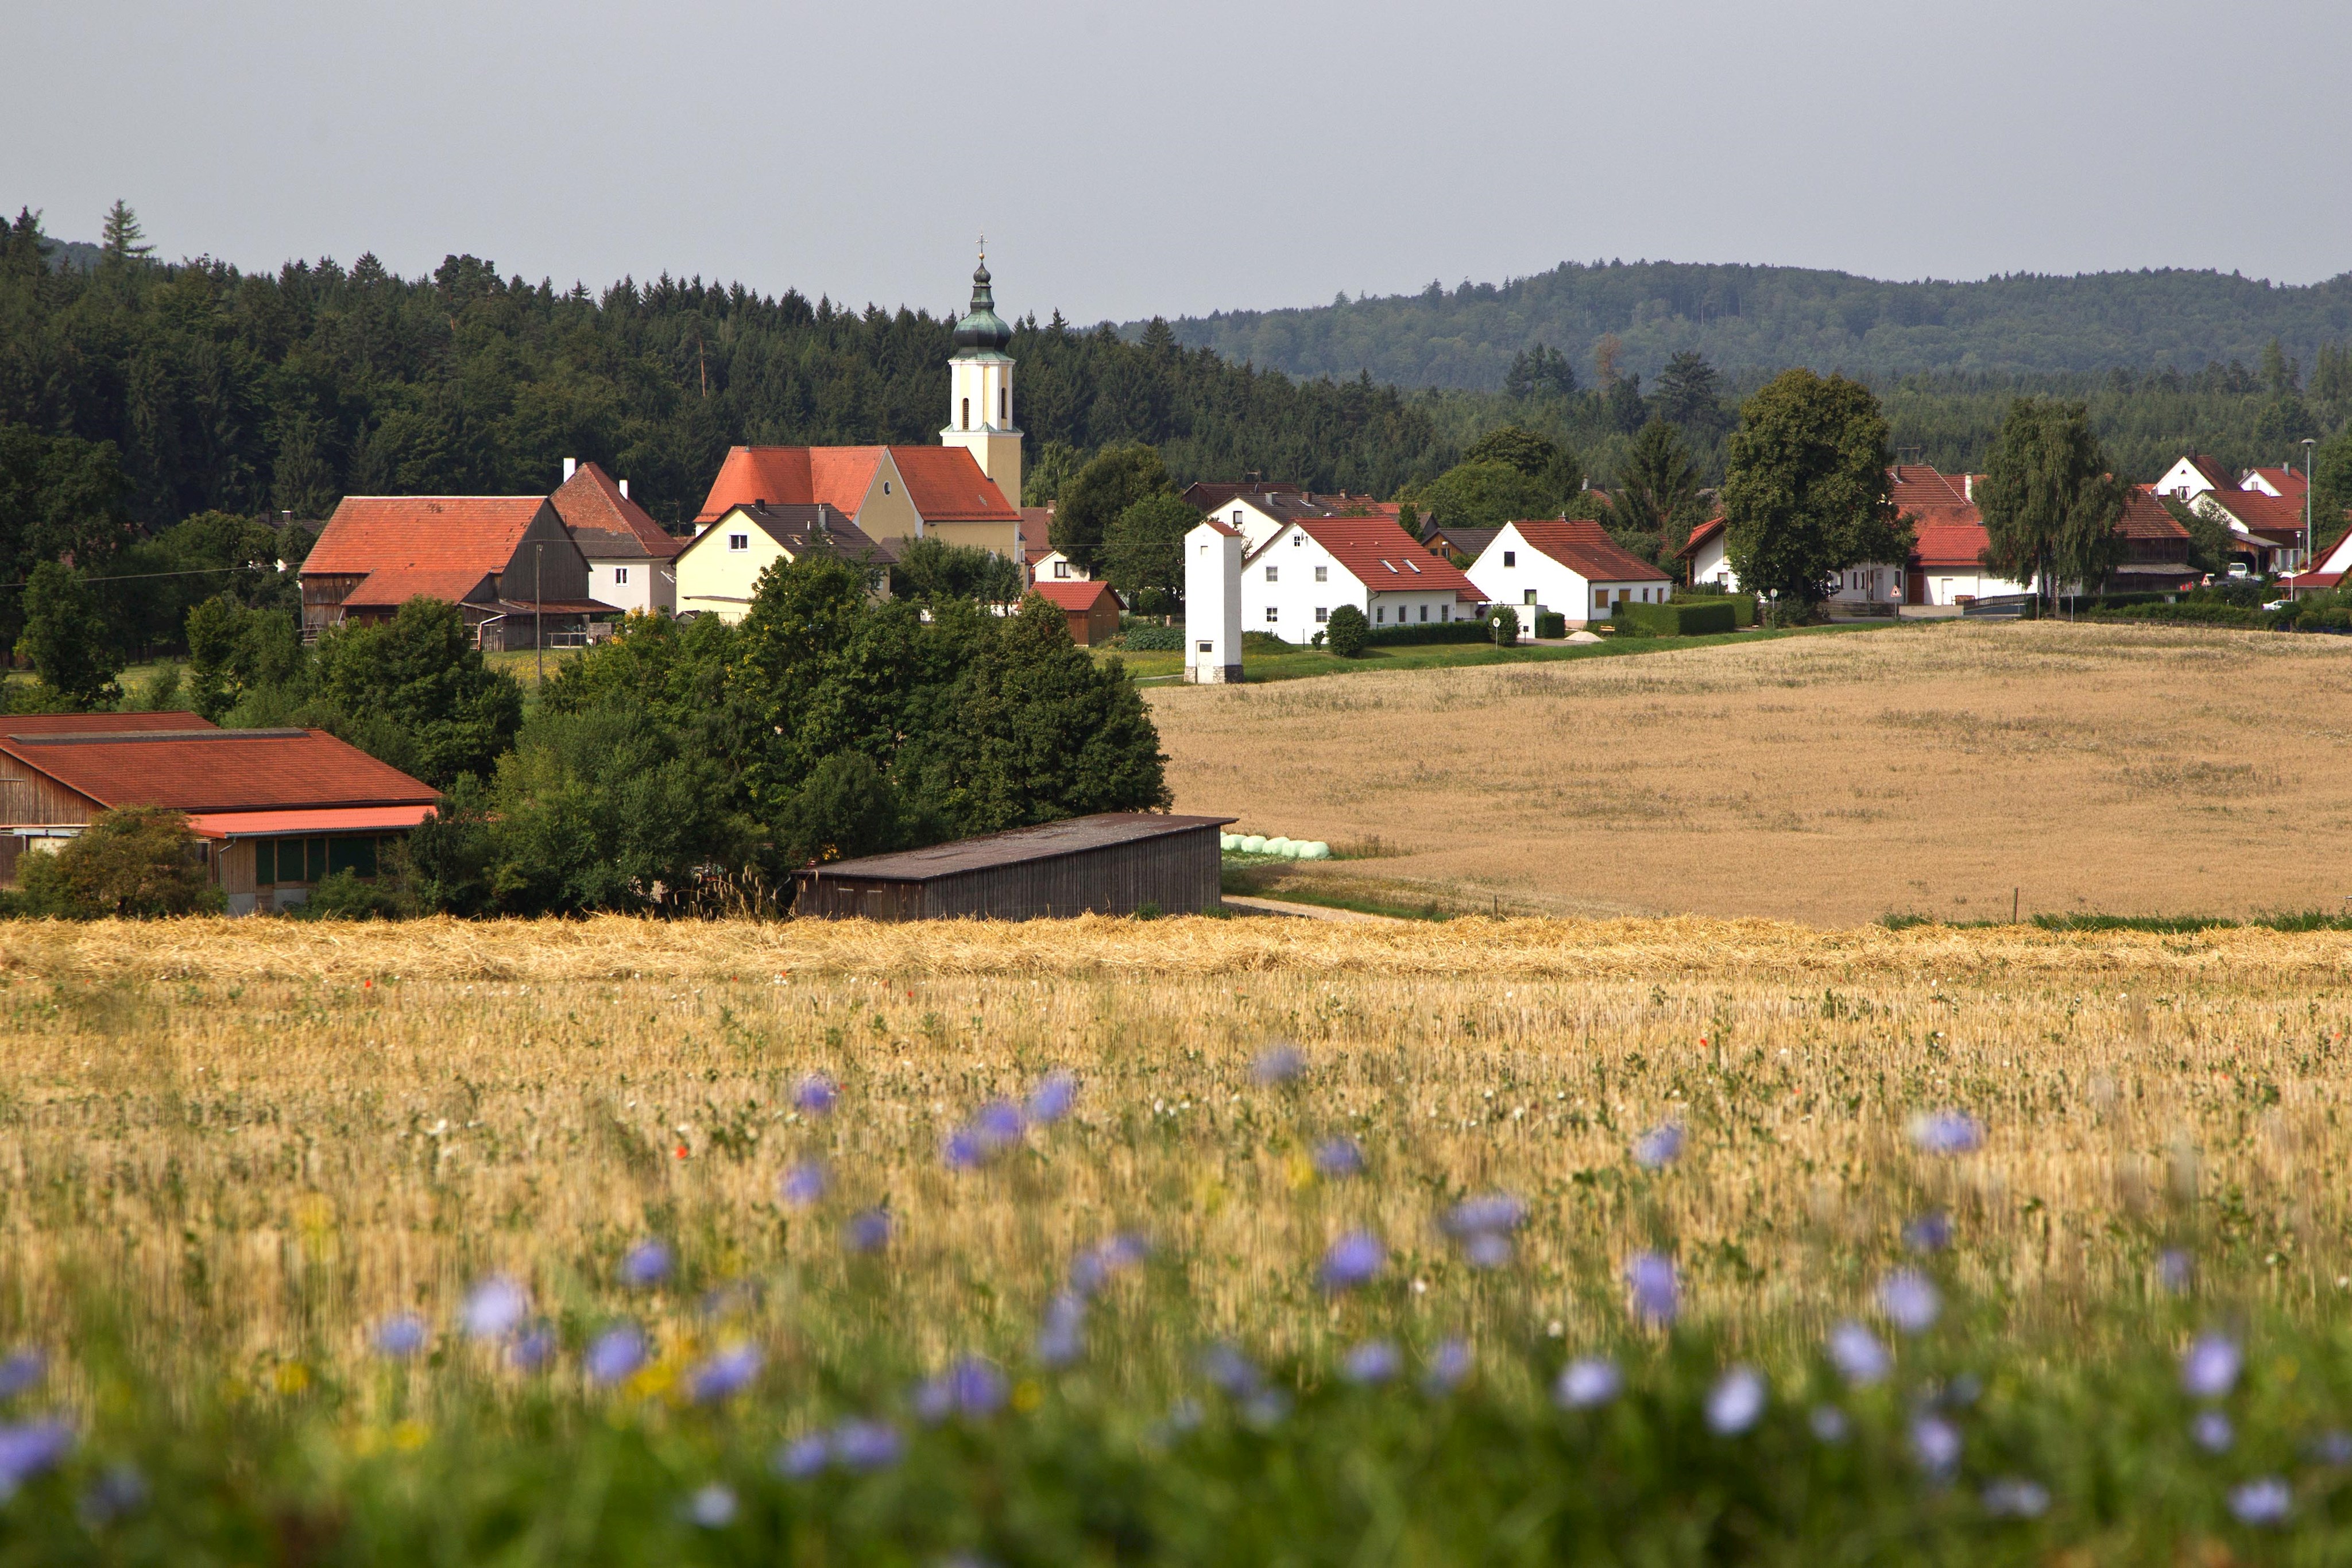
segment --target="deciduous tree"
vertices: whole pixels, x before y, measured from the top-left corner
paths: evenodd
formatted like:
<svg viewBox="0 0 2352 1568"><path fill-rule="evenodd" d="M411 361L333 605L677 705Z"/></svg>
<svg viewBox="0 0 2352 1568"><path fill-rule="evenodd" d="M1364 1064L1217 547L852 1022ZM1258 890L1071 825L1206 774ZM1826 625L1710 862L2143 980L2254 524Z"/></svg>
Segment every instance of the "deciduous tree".
<svg viewBox="0 0 2352 1568"><path fill-rule="evenodd" d="M2035 584L2036 592L2054 595L2062 587L2096 589L2122 558L2126 547L2114 529L2125 505L2126 487L2113 476L2111 465L2092 430L2084 403L2021 398L2012 401L1973 493L1989 537L1983 564L2001 576Z"/></svg>
<svg viewBox="0 0 2352 1568"><path fill-rule="evenodd" d="M1728 439L1727 478L1720 493L1729 561L1744 587L1808 610L1832 592L1838 573L1853 565L1906 561L1912 543L1911 530L1889 504L1891 453L1886 422L1869 389L1843 378L1801 369L1785 371L1743 403L1739 426Z"/></svg>
<svg viewBox="0 0 2352 1568"><path fill-rule="evenodd" d="M1158 452L1147 444L1130 444L1107 448L1077 472L1063 488L1056 507L1052 530L1053 546L1090 571L1099 568L1104 538L1112 521L1130 507L1150 496L1174 493L1175 486Z"/></svg>

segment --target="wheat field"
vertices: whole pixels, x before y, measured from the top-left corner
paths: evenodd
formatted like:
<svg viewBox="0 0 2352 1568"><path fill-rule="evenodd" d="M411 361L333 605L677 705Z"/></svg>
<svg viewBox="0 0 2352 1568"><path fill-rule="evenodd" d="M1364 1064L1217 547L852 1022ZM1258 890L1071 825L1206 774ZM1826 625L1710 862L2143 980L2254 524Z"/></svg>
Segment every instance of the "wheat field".
<svg viewBox="0 0 2352 1568"><path fill-rule="evenodd" d="M1148 1233L1179 1312L1153 1316L1120 1353L1133 1375L1161 1382L1215 1334L1309 1355L1344 1326L1314 1291L1315 1260L1342 1230L1370 1229L1390 1248L1407 1332L1498 1332L1524 1318L1571 1340L1622 1322L1622 1260L1651 1246L1679 1256L1692 1318L1764 1354L1802 1355L1902 1250L1903 1222L1933 1208L1955 1220L1954 1278L2022 1329L2066 1324L2091 1298L2147 1291L2161 1248L2193 1251L2219 1298L2316 1322L2346 1301L2352 1197L2337 1158L2352 936L2236 930L2190 937L1918 929L1829 932L1761 921L1467 921L1393 928L1214 918L932 925L667 924L608 920L339 927L274 921L12 925L0 942L0 1215L10 1262L0 1318L15 1339L59 1348L91 1298L112 1301L145 1364L268 1386L289 1368L358 1367L373 1325L408 1310L446 1333L468 1282L503 1270L566 1323L647 1307L613 1282L622 1251L649 1235L677 1247L680 1273L656 1307L684 1354L714 1290L762 1292L780 1361L814 1380L871 1349L877 1301L919 1360L976 1348L1015 1358L1073 1255L1117 1229ZM941 1141L985 1099L1021 1094L1055 1067L1078 1075L1077 1112L985 1170L946 1169ZM1472 1270L1433 1223L1446 1204L1484 1190L1517 1194L1532 1211L1509 1270ZM1965 1108L1988 1129L1983 1151L1955 1161L1922 1157L1906 1135L1914 1116ZM884 1265L843 1252L845 1218L878 1204L896 1227ZM1672 1122L1688 1134L1683 1159L1652 1174L1628 1159L1633 1134ZM812 1155L829 1163L832 1190L807 1211L779 1201L781 1174ZM1365 1176L1328 1181L1307 1159L1318 1141L1344 1134L1363 1149ZM1295 1043L1308 1071L1289 1086L1255 1082L1250 1064L1275 1041ZM830 1117L794 1110L793 1086L817 1071L841 1085Z"/></svg>
<svg viewBox="0 0 2352 1568"><path fill-rule="evenodd" d="M1696 914L1851 925L1901 912L1959 920L2022 912L2243 915L2347 907L2352 873L2326 851L2352 820L2337 780L2352 720L2352 644L2340 638L2126 626L1940 622L1854 634L1522 666L1378 674L1230 687L1155 687L1150 695L1179 810L1239 817L1242 831L1358 844L1377 839L1392 858L1329 863L1297 874L1361 884L1369 876L1461 904L1578 915Z"/></svg>

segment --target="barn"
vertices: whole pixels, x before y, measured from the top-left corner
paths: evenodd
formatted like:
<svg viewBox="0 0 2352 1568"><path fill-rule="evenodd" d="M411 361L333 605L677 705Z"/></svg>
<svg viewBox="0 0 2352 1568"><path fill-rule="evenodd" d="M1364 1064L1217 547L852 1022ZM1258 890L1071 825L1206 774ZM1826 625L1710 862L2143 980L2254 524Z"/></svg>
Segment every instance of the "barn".
<svg viewBox="0 0 2352 1568"><path fill-rule="evenodd" d="M1120 602L1108 583L1089 580L1045 580L1034 582L1029 591L1047 600L1065 613L1071 640L1082 646L1106 643L1119 632Z"/></svg>
<svg viewBox="0 0 2352 1568"><path fill-rule="evenodd" d="M962 917L1016 920L1093 913L1128 915L1150 906L1169 915L1214 909L1221 904L1221 832L1234 819L1150 813L1104 813L990 834L927 848L813 866L796 873L795 916L900 921Z"/></svg>

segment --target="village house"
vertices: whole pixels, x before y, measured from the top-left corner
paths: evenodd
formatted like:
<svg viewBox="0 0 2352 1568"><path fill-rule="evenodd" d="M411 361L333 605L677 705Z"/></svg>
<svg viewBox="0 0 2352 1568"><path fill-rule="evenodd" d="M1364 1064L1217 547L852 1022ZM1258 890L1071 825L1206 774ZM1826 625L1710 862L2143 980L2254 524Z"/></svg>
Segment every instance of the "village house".
<svg viewBox="0 0 2352 1568"><path fill-rule="evenodd" d="M1117 596L1107 583L1084 580L1055 581L1051 580L1034 583L1030 590L1064 612L1071 639L1081 646L1104 643L1119 634L1121 607Z"/></svg>
<svg viewBox="0 0 2352 1568"><path fill-rule="evenodd" d="M1489 603L1513 606L1525 633L1533 635L1535 612L1546 611L1560 614L1569 625L1579 627L1610 620L1615 604L1667 602L1675 586L1669 574L1617 546L1599 522L1583 519L1520 519L1504 525L1469 569L1468 576Z"/></svg>
<svg viewBox="0 0 2352 1568"><path fill-rule="evenodd" d="M1300 520L1351 517L1378 519L1400 527L1401 503L1374 501L1369 495L1312 493L1288 484L1270 483L1249 487L1202 483L1187 487L1181 498L1241 534L1251 552L1260 549L1288 523Z"/></svg>
<svg viewBox="0 0 2352 1568"><path fill-rule="evenodd" d="M1248 530L1221 518L1211 519L1244 538L1239 604L1244 630L1267 632L1293 643L1307 644L1327 625L1332 611L1346 603L1362 612L1375 629L1475 619L1485 599L1470 577L1446 561L1433 556L1389 517L1299 517L1286 520L1255 549L1247 549Z"/></svg>
<svg viewBox="0 0 2352 1568"><path fill-rule="evenodd" d="M1501 530L1496 528L1465 527L1431 528L1422 537L1423 544L1433 553L1450 560L1458 557L1462 561L1475 561Z"/></svg>
<svg viewBox="0 0 2352 1568"><path fill-rule="evenodd" d="M685 542L670 535L629 497L627 480L614 481L594 462L578 464L567 457L564 482L549 498L586 560L590 570L589 598L633 613L676 611L675 578L670 563Z"/></svg>
<svg viewBox="0 0 2352 1568"><path fill-rule="evenodd" d="M885 572L896 558L889 547L866 536L845 513L831 506L764 502L732 506L684 545L673 560L678 613L710 613L731 624L747 615L761 576L770 566L814 554L837 557L861 567Z"/></svg>
<svg viewBox="0 0 2352 1568"><path fill-rule="evenodd" d="M12 716L0 718L0 879L14 884L24 854L50 852L82 831L104 810L153 805L184 812L203 849L205 865L234 915L300 904L319 883L338 871L373 879L384 847L424 821L439 799L434 789L318 729L221 730L194 713Z"/></svg>
<svg viewBox="0 0 2352 1568"><path fill-rule="evenodd" d="M389 621L409 599L423 597L454 603L480 647L490 651L577 643L592 617L611 617L617 608L591 597L589 563L547 497L345 497L336 508L299 570L304 638L335 625Z"/></svg>

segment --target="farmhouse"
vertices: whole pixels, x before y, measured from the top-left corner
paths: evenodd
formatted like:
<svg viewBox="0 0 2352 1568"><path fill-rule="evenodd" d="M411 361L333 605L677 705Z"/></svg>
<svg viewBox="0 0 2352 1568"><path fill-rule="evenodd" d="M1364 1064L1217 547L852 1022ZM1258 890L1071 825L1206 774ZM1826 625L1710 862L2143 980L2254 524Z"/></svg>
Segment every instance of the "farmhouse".
<svg viewBox="0 0 2352 1568"><path fill-rule="evenodd" d="M671 536L629 497L626 480L614 481L595 463L576 464L567 457L564 482L549 498L587 561L590 572L590 598L628 612L676 611L675 576L670 564L685 542Z"/></svg>
<svg viewBox="0 0 2352 1568"><path fill-rule="evenodd" d="M78 833L104 810L129 806L160 806L185 812L233 915L300 903L320 880L337 871L374 877L381 846L423 822L439 797L431 787L317 729L221 730L192 713L5 716L0 721L0 877L13 883L23 853L47 851Z"/></svg>
<svg viewBox="0 0 2352 1568"><path fill-rule="evenodd" d="M1271 632L1293 643L1307 643L1328 622L1331 611L1345 603L1361 611L1376 629L1475 619L1486 598L1465 572L1431 554L1391 517L1294 517L1284 522L1255 549L1247 549L1248 528L1219 519L1220 525L1242 535L1245 550L1241 576L1241 614L1244 630Z"/></svg>
<svg viewBox="0 0 2352 1568"><path fill-rule="evenodd" d="M1608 620L1615 603L1665 602L1671 598L1674 583L1668 574L1619 547L1598 522L1582 519L1528 519L1506 523L1472 565L1468 575L1483 597L1492 603L1516 607L1526 632L1533 633L1533 611L1558 612L1571 626Z"/></svg>
<svg viewBox="0 0 2352 1568"><path fill-rule="evenodd" d="M731 507L684 545L672 562L679 613L710 613L732 624L747 614L761 573L777 561L790 562L810 553L836 556L862 567L885 570L896 559L893 550L865 534L848 517L828 504L801 505L762 502Z"/></svg>
<svg viewBox="0 0 2352 1568"><path fill-rule="evenodd" d="M2126 554L2105 586L2116 591L2179 591L2196 587L2203 574L2189 566L2190 534L2188 528L2170 514L2152 485L2131 486L2114 532L2124 541Z"/></svg>
<svg viewBox="0 0 2352 1568"><path fill-rule="evenodd" d="M1029 590L1064 612L1072 641L1083 646L1104 643L1118 634L1120 608L1118 600L1107 582L1083 580L1037 581Z"/></svg>
<svg viewBox="0 0 2352 1568"><path fill-rule="evenodd" d="M1250 552L1264 547L1281 528L1293 521L1349 517L1381 519L1395 525L1400 515L1400 503L1379 503L1367 495L1340 494L1318 495L1287 484L1275 483L1248 486L1195 484L1181 494L1184 500L1242 535Z"/></svg>
<svg viewBox="0 0 2352 1568"><path fill-rule="evenodd" d="M923 849L816 865L796 873L795 916L901 921L958 917L1016 920L1071 916L1086 912L1125 915L1150 907L1170 915L1214 909L1221 904L1221 832L1234 819L1145 813L1103 813L1004 831Z"/></svg>
<svg viewBox="0 0 2352 1568"><path fill-rule="evenodd" d="M299 571L305 638L334 625L387 621L411 598L425 597L454 603L485 650L530 649L541 640L577 642L590 617L613 615L616 607L593 599L588 561L551 500L544 497L345 497L328 521Z"/></svg>

